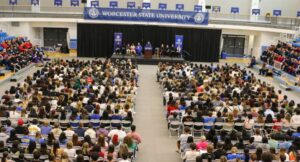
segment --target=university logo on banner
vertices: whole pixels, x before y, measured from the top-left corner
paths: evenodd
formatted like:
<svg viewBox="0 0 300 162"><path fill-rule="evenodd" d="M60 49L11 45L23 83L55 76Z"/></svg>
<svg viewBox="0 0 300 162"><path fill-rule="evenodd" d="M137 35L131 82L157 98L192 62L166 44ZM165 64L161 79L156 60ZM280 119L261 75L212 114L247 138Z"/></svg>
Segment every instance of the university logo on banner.
<svg viewBox="0 0 300 162"><path fill-rule="evenodd" d="M237 7L231 7L231 13L235 13L233 14L239 13L239 8Z"/></svg>
<svg viewBox="0 0 300 162"><path fill-rule="evenodd" d="M175 47L177 52L181 52L181 51L183 47L183 35L175 35Z"/></svg>
<svg viewBox="0 0 300 162"><path fill-rule="evenodd" d="M252 15L260 15L260 9L252 9Z"/></svg>
<svg viewBox="0 0 300 162"><path fill-rule="evenodd" d="M166 10L167 8L167 4L165 3L159 3L159 7L157 7L161 10Z"/></svg>
<svg viewBox="0 0 300 162"><path fill-rule="evenodd" d="M71 6L79 6L79 0L71 0L70 3Z"/></svg>
<svg viewBox="0 0 300 162"><path fill-rule="evenodd" d="M280 10L273 10L273 16L281 16L282 15L282 11Z"/></svg>
<svg viewBox="0 0 300 162"><path fill-rule="evenodd" d="M62 6L62 0L54 0L54 6Z"/></svg>
<svg viewBox="0 0 300 162"><path fill-rule="evenodd" d="M114 33L114 49L115 51L118 46L120 48L122 45L122 33L116 33L118 32Z"/></svg>
<svg viewBox="0 0 300 162"><path fill-rule="evenodd" d="M184 4L176 4L176 10L182 11L183 9L184 11Z"/></svg>
<svg viewBox="0 0 300 162"><path fill-rule="evenodd" d="M118 6L118 2L116 1L110 1L109 3L109 7L112 8L117 8Z"/></svg>
<svg viewBox="0 0 300 162"><path fill-rule="evenodd" d="M91 7L99 7L99 1L91 1Z"/></svg>
<svg viewBox="0 0 300 162"><path fill-rule="evenodd" d="M132 9L136 8L135 7L135 2L127 2L127 8Z"/></svg>
<svg viewBox="0 0 300 162"><path fill-rule="evenodd" d="M194 11L197 12L202 12L202 6L200 5L195 5L194 7Z"/></svg>
<svg viewBox="0 0 300 162"><path fill-rule="evenodd" d="M145 9L150 9L151 7L151 3L142 3L142 8Z"/></svg>
<svg viewBox="0 0 300 162"><path fill-rule="evenodd" d="M9 0L9 5L17 5L18 1L17 3L17 0Z"/></svg>
<svg viewBox="0 0 300 162"><path fill-rule="evenodd" d="M31 0L31 5L35 5L33 6L39 5L39 0Z"/></svg>

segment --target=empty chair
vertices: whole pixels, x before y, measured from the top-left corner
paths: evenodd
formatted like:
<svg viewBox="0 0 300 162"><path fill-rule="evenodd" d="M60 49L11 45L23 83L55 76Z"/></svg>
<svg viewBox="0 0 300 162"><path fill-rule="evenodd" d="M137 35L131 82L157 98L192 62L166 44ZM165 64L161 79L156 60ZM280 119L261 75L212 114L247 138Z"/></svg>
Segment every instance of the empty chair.
<svg viewBox="0 0 300 162"><path fill-rule="evenodd" d="M180 129L181 123L178 121L171 121L170 123L169 132L169 136L172 136L172 132L178 133L177 134L178 137L180 133Z"/></svg>

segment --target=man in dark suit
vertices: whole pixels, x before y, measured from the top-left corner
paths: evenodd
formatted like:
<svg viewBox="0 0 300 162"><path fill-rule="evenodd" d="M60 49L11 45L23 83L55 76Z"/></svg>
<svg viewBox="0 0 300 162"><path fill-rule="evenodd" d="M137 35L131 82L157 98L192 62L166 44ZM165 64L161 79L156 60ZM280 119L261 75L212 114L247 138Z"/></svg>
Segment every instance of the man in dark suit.
<svg viewBox="0 0 300 162"><path fill-rule="evenodd" d="M226 156L226 153L223 149L223 144L219 143L217 145L217 150L216 150L213 152L215 160L216 159L220 159L221 156Z"/></svg>

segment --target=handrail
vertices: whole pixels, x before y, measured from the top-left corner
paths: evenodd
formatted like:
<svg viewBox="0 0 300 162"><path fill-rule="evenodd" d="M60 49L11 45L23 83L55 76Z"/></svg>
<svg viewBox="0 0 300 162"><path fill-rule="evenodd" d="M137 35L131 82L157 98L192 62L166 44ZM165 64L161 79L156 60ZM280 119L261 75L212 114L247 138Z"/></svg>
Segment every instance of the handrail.
<svg viewBox="0 0 300 162"><path fill-rule="evenodd" d="M23 68L19 65L18 64L14 64L14 73L16 73L16 68L19 72L19 70ZM17 69L17 68L18 68L19 69Z"/></svg>

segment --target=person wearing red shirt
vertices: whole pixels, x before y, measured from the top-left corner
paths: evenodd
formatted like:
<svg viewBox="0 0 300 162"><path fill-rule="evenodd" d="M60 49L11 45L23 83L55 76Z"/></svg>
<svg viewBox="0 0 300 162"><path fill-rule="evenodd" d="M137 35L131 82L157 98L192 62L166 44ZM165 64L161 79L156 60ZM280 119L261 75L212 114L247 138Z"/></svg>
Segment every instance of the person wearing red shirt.
<svg viewBox="0 0 300 162"><path fill-rule="evenodd" d="M167 107L167 114L168 116L173 112L171 111L178 110L177 106L175 105L175 101L170 101L170 103Z"/></svg>
<svg viewBox="0 0 300 162"><path fill-rule="evenodd" d="M1 43L1 46L5 49L9 48L8 44L4 41Z"/></svg>
<svg viewBox="0 0 300 162"><path fill-rule="evenodd" d="M25 45L26 50L27 49L31 49L32 47L32 45L30 41L28 41L24 43Z"/></svg>
<svg viewBox="0 0 300 162"><path fill-rule="evenodd" d="M18 48L21 53L25 52L24 43L20 44Z"/></svg>

